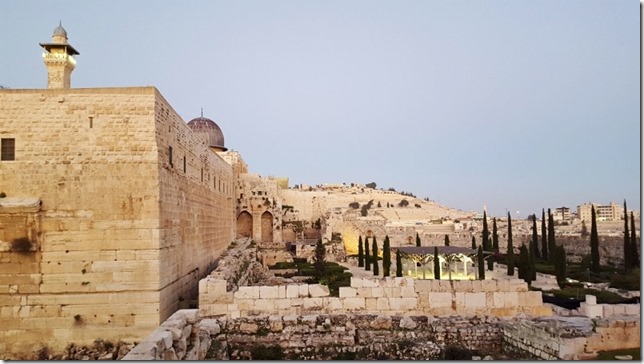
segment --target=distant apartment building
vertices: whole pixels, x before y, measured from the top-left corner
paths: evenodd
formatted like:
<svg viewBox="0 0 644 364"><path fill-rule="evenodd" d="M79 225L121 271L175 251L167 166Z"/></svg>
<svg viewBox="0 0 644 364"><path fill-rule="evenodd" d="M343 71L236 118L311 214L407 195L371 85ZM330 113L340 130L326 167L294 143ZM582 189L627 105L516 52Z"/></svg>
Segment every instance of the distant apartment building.
<svg viewBox="0 0 644 364"><path fill-rule="evenodd" d="M591 216L591 210L592 206L595 206L595 210L596 216L597 221L617 221L623 219L623 207L615 203L611 202L610 204L606 205L595 204L589 203L583 204L578 206L578 215L580 220L590 222L592 217Z"/></svg>
<svg viewBox="0 0 644 364"><path fill-rule="evenodd" d="M553 216L553 220L558 221L563 221L572 219L573 217L570 211L570 207L559 207L554 209Z"/></svg>

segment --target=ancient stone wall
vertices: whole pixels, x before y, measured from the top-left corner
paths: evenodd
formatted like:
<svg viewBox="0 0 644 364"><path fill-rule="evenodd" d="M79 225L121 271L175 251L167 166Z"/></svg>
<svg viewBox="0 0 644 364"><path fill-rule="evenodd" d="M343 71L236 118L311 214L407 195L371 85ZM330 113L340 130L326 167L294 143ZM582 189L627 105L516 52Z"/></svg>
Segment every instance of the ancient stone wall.
<svg viewBox="0 0 644 364"><path fill-rule="evenodd" d="M280 314L285 315L365 313L395 315L461 315L465 316L484 315L509 317L522 313L540 316L552 314L550 307L543 305L540 292L527 290L527 285L520 279L495 279L479 281L451 281L417 280L409 278L351 278L351 287L340 287L339 297L331 297L327 286L315 284L293 284L274 286L244 286L235 291L228 290L225 281L209 277L200 282L200 293L199 310L203 317L225 315L232 318L250 316Z"/></svg>
<svg viewBox="0 0 644 364"><path fill-rule="evenodd" d="M195 137L154 87L135 88L44 90L0 90L0 121L4 138L15 138L15 161L0 161L0 185L8 198L32 198L40 201L36 236L38 250L25 256L1 251L0 282L21 282L11 290L8 284L0 283L0 353L30 352L39 346L61 349L70 342L89 344L97 338L132 341L141 338L178 308L182 297L187 304L190 292L195 296L198 279L210 271L209 264L231 240L232 216L219 216L221 210L232 209L228 191L215 190L213 179L230 183L230 166ZM0 213L0 228L14 224L18 215ZM25 274L15 281L15 273ZM172 166L170 162L170 145L172 149ZM186 156L186 172L182 167Z"/></svg>
<svg viewBox="0 0 644 364"><path fill-rule="evenodd" d="M638 314L630 316L621 316L608 319L592 319L584 317L559 317L535 319L531 320L524 319L509 323L502 323L503 340L504 345L511 346L530 353L536 358L551 360L583 360L593 359L599 350L610 350L640 347L640 319Z"/></svg>
<svg viewBox="0 0 644 364"><path fill-rule="evenodd" d="M197 310L180 310L170 318L125 356L123 360L195 360L260 359L257 355L267 358L279 351L280 358L296 360L363 359L400 359L415 360L442 359L450 346L466 349L481 355L490 354L495 355L501 353L501 331L498 318L492 317L478 317L474 318L417 316L347 315L326 315L288 316L276 315L225 320L199 317Z"/></svg>

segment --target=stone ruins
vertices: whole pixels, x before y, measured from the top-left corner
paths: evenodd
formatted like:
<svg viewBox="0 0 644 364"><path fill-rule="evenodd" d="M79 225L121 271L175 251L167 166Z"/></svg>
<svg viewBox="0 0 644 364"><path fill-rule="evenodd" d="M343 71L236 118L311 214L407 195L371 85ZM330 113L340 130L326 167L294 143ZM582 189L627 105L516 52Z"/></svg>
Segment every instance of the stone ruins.
<svg viewBox="0 0 644 364"><path fill-rule="evenodd" d="M607 337L618 338L621 345L639 345L639 304L635 316L630 308L607 308L589 303L576 318L553 319L551 306L542 302L540 292L529 291L525 283L514 278L447 280L353 277L349 286L340 288L338 297L331 295L327 286L306 283L304 277L278 277L266 267L281 262L292 262L294 256L311 261L314 243L320 238L326 245L328 259L352 267L359 237L391 237L392 247L413 246L418 233L425 246L440 245L447 234L453 246L467 247L480 229L475 213L461 211L392 191L378 190L358 184L289 187L286 178L263 177L250 172L240 153L227 149L220 126L201 115L186 123L155 87L71 88L71 76L79 52L70 45L66 30L59 24L49 43L43 43L48 89L0 89L0 358L153 359L255 359L259 353L294 359L364 358L436 359L456 355L451 345L465 346L474 355L502 355L502 343L530 358L585 358L609 346ZM609 248L601 256L619 255ZM474 269L464 262L464 271Z"/></svg>

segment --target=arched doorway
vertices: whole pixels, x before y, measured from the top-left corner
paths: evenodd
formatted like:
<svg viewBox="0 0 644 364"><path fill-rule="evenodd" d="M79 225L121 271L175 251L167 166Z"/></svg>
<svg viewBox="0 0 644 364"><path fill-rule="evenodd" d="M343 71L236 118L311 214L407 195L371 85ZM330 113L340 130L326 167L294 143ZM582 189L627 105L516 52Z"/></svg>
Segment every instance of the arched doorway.
<svg viewBox="0 0 644 364"><path fill-rule="evenodd" d="M252 216L248 211L243 211L238 215L237 222L237 238L248 237L252 237L252 230L253 222Z"/></svg>
<svg viewBox="0 0 644 364"><path fill-rule="evenodd" d="M273 217L270 212L266 211L261 216L261 242L273 242Z"/></svg>

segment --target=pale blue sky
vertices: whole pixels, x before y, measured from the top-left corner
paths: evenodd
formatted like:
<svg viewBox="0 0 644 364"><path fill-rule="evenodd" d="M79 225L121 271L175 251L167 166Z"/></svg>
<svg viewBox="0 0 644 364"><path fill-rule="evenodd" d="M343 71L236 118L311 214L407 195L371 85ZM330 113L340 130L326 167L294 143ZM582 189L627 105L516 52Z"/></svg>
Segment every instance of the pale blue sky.
<svg viewBox="0 0 644 364"><path fill-rule="evenodd" d="M507 209L523 217L542 208L577 205L589 201L602 203L627 201L630 208L640 209L640 3L635 0L576 0L330 1L53 1L3 0L0 4L0 32L2 36L0 84L13 88L46 88L46 72L38 43L48 41L60 19L68 33L70 43L80 52L71 87L156 86L186 122L199 115L200 108L223 129L227 147L240 151L253 172L290 178L291 184L374 182L380 187L408 191L456 208L481 211L484 202L492 215L504 215Z"/></svg>

